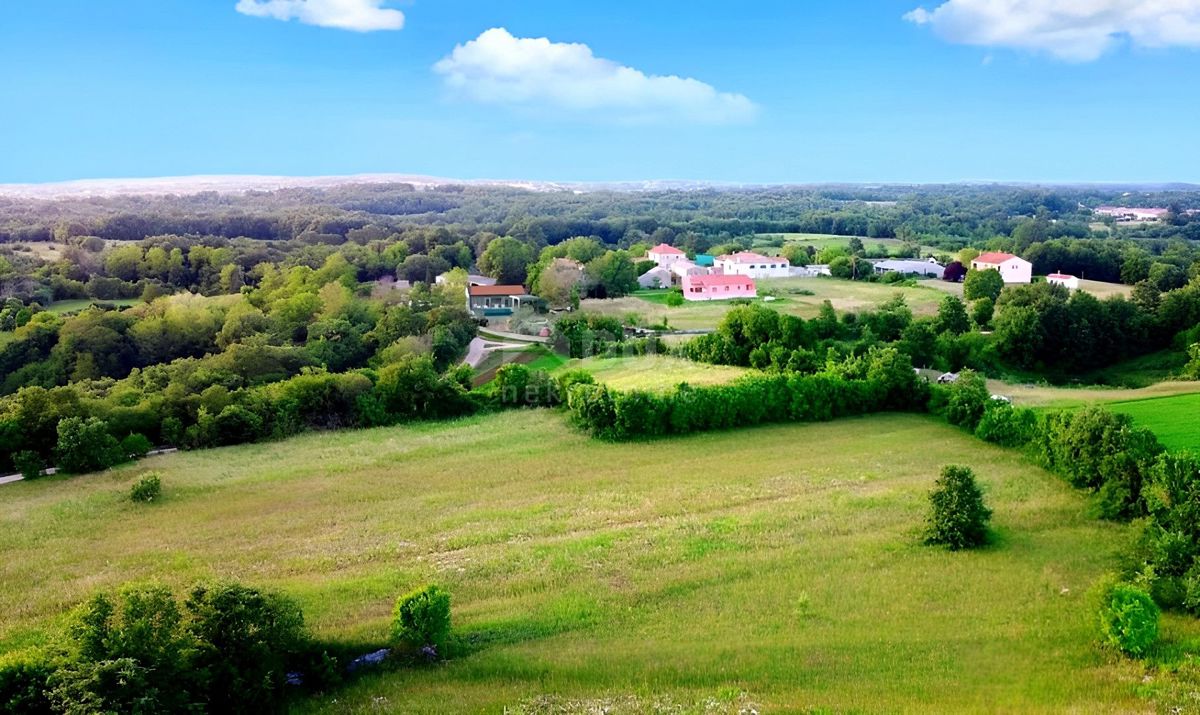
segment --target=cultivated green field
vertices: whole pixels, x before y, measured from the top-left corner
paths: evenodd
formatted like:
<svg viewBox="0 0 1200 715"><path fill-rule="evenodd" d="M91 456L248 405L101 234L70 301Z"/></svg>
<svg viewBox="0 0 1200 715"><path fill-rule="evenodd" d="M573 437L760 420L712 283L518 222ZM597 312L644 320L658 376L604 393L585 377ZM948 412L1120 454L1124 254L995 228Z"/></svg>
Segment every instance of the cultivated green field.
<svg viewBox="0 0 1200 715"><path fill-rule="evenodd" d="M911 287L825 278L789 278L757 280L759 293L774 292L777 299L772 302L756 301L780 311L806 318L815 317L824 301L828 299L838 312L866 310L888 300L898 293L902 294L916 315L931 315L936 313L938 304L944 295L941 291L923 286ZM675 308L665 305L665 291L640 291L633 295L617 299L582 301L583 311L624 318L631 314L639 315L646 323L657 324L665 318L672 327L680 329L709 329L717 326L724 315L733 305L726 301L688 302ZM812 293L805 296L797 291Z"/></svg>
<svg viewBox="0 0 1200 715"><path fill-rule="evenodd" d="M1132 389L1096 386L1076 387L1059 387L1047 385L1012 384L994 380L988 380L989 388L993 393L1008 396L1019 406L1074 407L1092 403L1118 403L1200 393L1200 381L1166 381L1153 384L1147 387Z"/></svg>
<svg viewBox="0 0 1200 715"><path fill-rule="evenodd" d="M111 473L0 486L0 648L39 642L66 610L97 589L149 578L180 588L198 579L233 579L285 591L300 599L318 636L370 648L385 643L394 596L434 580L453 592L457 653L441 666L373 675L301 708L305 712L735 712L752 706L762 712L1149 712L1155 705L1140 698L1159 686L1137 663L1109 658L1095 648L1085 592L1113 563L1128 529L1088 518L1083 498L1012 451L984 444L927 416L887 415L822 424L778 426L635 444L606 444L575 433L555 411L519 411L445 424L306 435L287 441L157 457ZM994 509L995 544L977 553L952 553L918 544L926 493L947 461L973 466ZM149 468L163 472L165 500L137 507L122 498L133 478ZM1171 618L1165 623L1168 643L1196 637L1195 623Z"/></svg>
<svg viewBox="0 0 1200 715"><path fill-rule="evenodd" d="M1174 449L1185 449L1200 452L1200 392L1182 395L1115 403L1110 407L1113 411L1130 415L1137 424L1153 431L1167 448Z"/></svg>
<svg viewBox="0 0 1200 715"><path fill-rule="evenodd" d="M562 370L584 369L593 375L599 382L619 390L667 390L683 382L696 386L728 383L751 371L740 367L703 364L663 355L618 358L573 360L565 364Z"/></svg>

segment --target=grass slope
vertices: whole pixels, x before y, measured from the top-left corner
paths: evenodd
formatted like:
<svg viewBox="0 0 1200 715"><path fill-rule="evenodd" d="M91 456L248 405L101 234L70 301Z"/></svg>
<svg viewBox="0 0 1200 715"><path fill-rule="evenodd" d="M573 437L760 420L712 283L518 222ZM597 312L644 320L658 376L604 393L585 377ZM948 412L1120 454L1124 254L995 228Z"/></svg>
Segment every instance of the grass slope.
<svg viewBox="0 0 1200 715"><path fill-rule="evenodd" d="M1115 403L1200 393L1200 381L1164 381L1141 388L1121 388L1101 386L1073 387L1062 387L1047 385L1006 383L998 380L988 380L991 393L1009 396L1017 405L1039 407L1074 407L1094 403Z"/></svg>
<svg viewBox="0 0 1200 715"><path fill-rule="evenodd" d="M1137 424L1154 432L1165 446L1171 449L1190 450L1200 453L1200 393L1182 395L1116 403L1110 406L1113 411L1130 415Z"/></svg>
<svg viewBox="0 0 1200 715"><path fill-rule="evenodd" d="M577 434L555 412L526 410L438 425L308 435L282 442L155 457L135 467L73 479L53 478L4 486L0 510L0 648L38 641L64 610L97 589L150 578L179 588L198 579L234 578L296 595L320 636L369 645L385 641L393 597L417 585L436 580L453 593L455 628L466 651L441 667L376 674L300 709L315 712L589 712L607 704L622 713L677 706L687 711L729 711L751 702L766 711L898 711L1127 712L1149 709L1134 693L1142 684L1139 666L1109 661L1094 648L1084 592L1111 563L1126 529L1087 518L1081 497L1016 454L975 440L926 416L891 415L814 425L777 426L640 444L605 444ZM952 460L975 468L994 507L998 544L978 553L953 553L918 545L926 494L941 466ZM130 483L146 468L163 472L165 500L138 507L123 499Z"/></svg>

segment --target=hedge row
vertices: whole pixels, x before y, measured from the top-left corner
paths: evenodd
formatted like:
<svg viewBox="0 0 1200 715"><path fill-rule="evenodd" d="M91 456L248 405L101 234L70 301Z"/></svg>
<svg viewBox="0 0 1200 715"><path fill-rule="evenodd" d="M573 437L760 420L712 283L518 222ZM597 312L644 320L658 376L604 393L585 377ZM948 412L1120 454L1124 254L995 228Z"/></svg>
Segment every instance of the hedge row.
<svg viewBox="0 0 1200 715"><path fill-rule="evenodd" d="M890 385L876 380L846 378L822 372L815 375L774 375L745 377L726 385L694 387L684 384L664 393L642 391L618 392L601 385L577 384L570 388L567 403L574 423L598 438L613 440L638 439L780 422L814 422L887 410L924 410L928 396L926 384L914 378L903 384Z"/></svg>

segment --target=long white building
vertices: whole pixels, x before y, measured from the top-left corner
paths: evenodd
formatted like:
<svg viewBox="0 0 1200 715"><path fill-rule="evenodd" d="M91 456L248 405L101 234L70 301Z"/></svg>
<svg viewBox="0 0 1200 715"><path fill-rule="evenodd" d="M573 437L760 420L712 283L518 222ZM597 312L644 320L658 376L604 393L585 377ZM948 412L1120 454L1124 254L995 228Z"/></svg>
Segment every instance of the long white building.
<svg viewBox="0 0 1200 715"><path fill-rule="evenodd" d="M735 254L718 256L715 260L716 272L725 275L739 275L757 278L789 277L791 268L790 263L785 257L769 257L751 252L740 252Z"/></svg>

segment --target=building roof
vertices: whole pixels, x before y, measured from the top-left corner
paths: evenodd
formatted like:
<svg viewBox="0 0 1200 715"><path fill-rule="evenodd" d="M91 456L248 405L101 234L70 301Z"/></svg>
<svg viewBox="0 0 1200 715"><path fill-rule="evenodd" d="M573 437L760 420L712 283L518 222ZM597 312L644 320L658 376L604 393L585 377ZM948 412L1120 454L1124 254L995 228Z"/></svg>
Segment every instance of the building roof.
<svg viewBox="0 0 1200 715"><path fill-rule="evenodd" d="M475 274L468 274L468 283L472 285L483 286L492 286L497 283L496 279L486 276Z"/></svg>
<svg viewBox="0 0 1200 715"><path fill-rule="evenodd" d="M658 246L650 249L648 253L656 254L675 255L686 255L683 251L674 247L661 242Z"/></svg>
<svg viewBox="0 0 1200 715"><path fill-rule="evenodd" d="M754 287L754 280L746 276L719 274L711 275L695 275L686 277L690 285L702 287L734 286L733 285Z"/></svg>
<svg viewBox="0 0 1200 715"><path fill-rule="evenodd" d="M770 257L752 252L745 251L729 255L722 255L717 258L718 261L729 261L740 264L764 262L780 262L785 265L790 265L789 261L785 258L781 257Z"/></svg>
<svg viewBox="0 0 1200 715"><path fill-rule="evenodd" d="M526 289L522 286L504 285L482 286L475 286L473 285L468 287L468 293L472 296L521 296L526 295Z"/></svg>
<svg viewBox="0 0 1200 715"><path fill-rule="evenodd" d="M998 265L1014 258L1019 258L1013 254L1002 252L988 252L982 254L975 258L973 262L988 264L993 265Z"/></svg>
<svg viewBox="0 0 1200 715"><path fill-rule="evenodd" d="M642 274L640 277L644 278L653 274L669 277L671 273L670 269L662 266L655 266Z"/></svg>
<svg viewBox="0 0 1200 715"><path fill-rule="evenodd" d="M876 268L880 268L884 270L907 272L922 272L943 271L945 267L932 261L910 260L883 260L874 264Z"/></svg>

